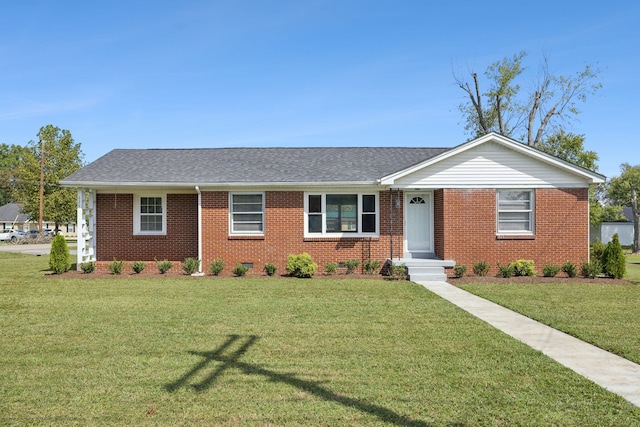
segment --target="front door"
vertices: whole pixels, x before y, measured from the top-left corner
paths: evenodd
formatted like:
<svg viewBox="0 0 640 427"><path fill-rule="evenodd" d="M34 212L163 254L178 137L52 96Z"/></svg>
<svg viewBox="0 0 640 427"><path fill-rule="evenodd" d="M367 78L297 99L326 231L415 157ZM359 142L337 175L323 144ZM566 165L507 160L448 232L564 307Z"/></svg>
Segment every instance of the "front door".
<svg viewBox="0 0 640 427"><path fill-rule="evenodd" d="M405 240L407 256L415 258L425 258L433 255L432 197L432 193L426 192L407 192L405 195L405 216L406 220L405 229Z"/></svg>

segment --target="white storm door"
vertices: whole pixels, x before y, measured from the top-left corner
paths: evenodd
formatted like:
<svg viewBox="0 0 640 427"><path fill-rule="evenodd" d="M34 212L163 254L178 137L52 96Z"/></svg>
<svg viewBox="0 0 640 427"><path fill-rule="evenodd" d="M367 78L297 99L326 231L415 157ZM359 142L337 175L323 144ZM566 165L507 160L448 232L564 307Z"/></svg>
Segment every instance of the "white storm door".
<svg viewBox="0 0 640 427"><path fill-rule="evenodd" d="M432 193L424 192L426 193L406 193L405 198L405 210L406 224L405 231L406 251L410 253L433 253L432 212Z"/></svg>

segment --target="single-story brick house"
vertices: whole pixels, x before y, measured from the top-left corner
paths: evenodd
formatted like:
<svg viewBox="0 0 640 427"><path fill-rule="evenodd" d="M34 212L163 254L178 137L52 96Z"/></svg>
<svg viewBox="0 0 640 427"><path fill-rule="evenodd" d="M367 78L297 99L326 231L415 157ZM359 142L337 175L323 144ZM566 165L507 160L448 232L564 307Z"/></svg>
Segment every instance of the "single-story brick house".
<svg viewBox="0 0 640 427"><path fill-rule="evenodd" d="M493 133L451 148L223 148L201 149L115 149L62 181L62 185L78 188L78 264L89 261L110 262L115 258L129 261L163 259L178 261L198 256L205 271L212 260L220 258L230 267L243 262L259 272L265 263L275 263L283 273L289 254L309 253L319 265L352 259L408 262L418 259L448 267L485 260L493 267L519 259L533 259L540 270L545 263L582 262L589 258L589 185L605 182L603 176L546 154L511 139Z"/></svg>

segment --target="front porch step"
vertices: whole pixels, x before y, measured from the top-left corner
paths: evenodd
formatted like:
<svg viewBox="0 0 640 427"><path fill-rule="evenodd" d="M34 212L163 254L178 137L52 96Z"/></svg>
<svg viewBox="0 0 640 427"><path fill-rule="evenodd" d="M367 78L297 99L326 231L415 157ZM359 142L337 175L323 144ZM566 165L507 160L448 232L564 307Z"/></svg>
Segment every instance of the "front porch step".
<svg viewBox="0 0 640 427"><path fill-rule="evenodd" d="M455 266L455 260L449 260L427 259L407 258L402 258L390 261L395 265L400 265L404 264L407 269L408 279L412 281L446 281L447 277L445 273L445 268L451 268Z"/></svg>

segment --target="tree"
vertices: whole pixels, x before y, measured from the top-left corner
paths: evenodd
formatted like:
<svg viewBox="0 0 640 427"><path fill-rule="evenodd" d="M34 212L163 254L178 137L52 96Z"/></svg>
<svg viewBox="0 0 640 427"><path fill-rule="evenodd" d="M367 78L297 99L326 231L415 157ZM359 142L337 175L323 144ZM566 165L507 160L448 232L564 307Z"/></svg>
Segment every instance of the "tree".
<svg viewBox="0 0 640 427"><path fill-rule="evenodd" d="M82 167L82 160L83 156L80 144L75 142L70 132L48 124L40 129L37 142L31 141L27 144L23 163L19 169L19 186L17 192L18 200L23 206L23 212L27 214L32 221L39 220L40 200L40 183L42 158L44 154L44 210L43 215L45 219L55 223L56 228L61 224L75 221L76 216L77 200L77 193L74 189L62 188L58 185L59 181Z"/></svg>
<svg viewBox="0 0 640 427"><path fill-rule="evenodd" d="M632 166L626 162L621 165L621 175L613 178L609 181L608 196L614 203L623 206L630 206L632 210L633 221L634 225L633 250L634 254L640 252L640 213L638 209L638 193L640 190L640 165Z"/></svg>
<svg viewBox="0 0 640 427"><path fill-rule="evenodd" d="M0 144L0 205L3 205L7 203L15 202L16 198L15 192L17 183L18 168L23 164L26 150L24 146L14 145Z"/></svg>
<svg viewBox="0 0 640 427"><path fill-rule="evenodd" d="M586 101L587 97L599 89L602 84L595 82L599 74L588 64L584 70L572 76L557 76L549 73L548 58L544 57L540 67L538 81L533 83L529 93L519 98L521 86L515 81L526 70L521 61L527 56L525 51L491 64L484 73L490 84L489 90L483 93L477 73L471 72L473 86L466 81L454 76L456 83L467 95L470 101L459 106L466 122L465 129L475 137L494 132L526 141L527 145L537 147L547 136L563 129L563 123L570 121L571 117L579 114L577 103Z"/></svg>

